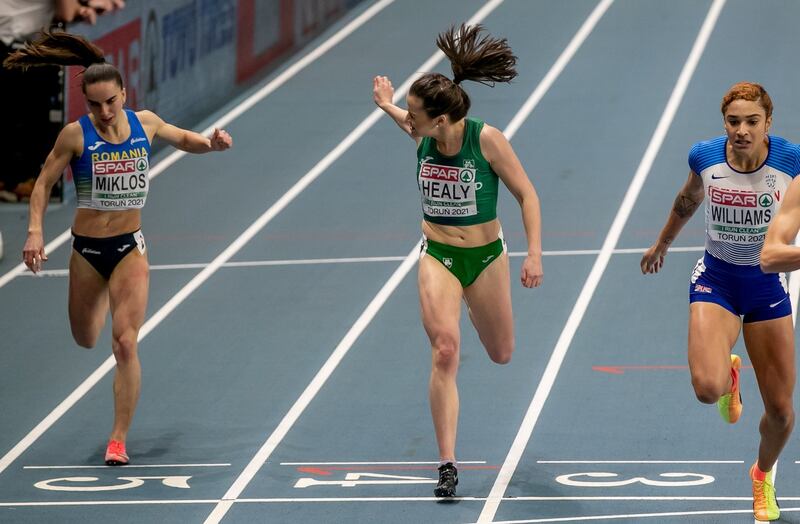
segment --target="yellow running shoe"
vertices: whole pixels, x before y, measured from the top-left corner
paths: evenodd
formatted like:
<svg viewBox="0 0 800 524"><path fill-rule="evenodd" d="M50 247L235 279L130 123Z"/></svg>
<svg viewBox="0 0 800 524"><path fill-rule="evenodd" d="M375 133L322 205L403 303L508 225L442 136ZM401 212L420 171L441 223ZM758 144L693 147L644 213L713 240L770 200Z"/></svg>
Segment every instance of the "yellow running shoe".
<svg viewBox="0 0 800 524"><path fill-rule="evenodd" d="M741 358L737 355L731 353L731 368L732 384L730 393L723 395L717 402L717 406L722 419L729 423L733 424L737 422L742 412L742 404L739 383L739 379L741 364Z"/></svg>
<svg viewBox="0 0 800 524"><path fill-rule="evenodd" d="M762 481L754 479L754 471L757 464L752 465L750 471L750 477L752 482L753 500L753 510L755 519L759 521L772 521L780 518L780 510L776 500L774 486L772 478L772 471L766 473L766 478Z"/></svg>

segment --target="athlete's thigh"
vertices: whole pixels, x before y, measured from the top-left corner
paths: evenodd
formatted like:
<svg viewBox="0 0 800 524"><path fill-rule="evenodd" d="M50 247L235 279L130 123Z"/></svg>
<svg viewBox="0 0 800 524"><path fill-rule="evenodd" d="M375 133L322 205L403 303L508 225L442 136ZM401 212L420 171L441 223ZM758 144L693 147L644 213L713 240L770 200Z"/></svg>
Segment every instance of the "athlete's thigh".
<svg viewBox="0 0 800 524"><path fill-rule="evenodd" d="M741 328L741 321L739 317L727 309L715 303L698 301L690 304L688 344L688 355L690 370L693 375L699 374L730 374L730 351L735 344Z"/></svg>
<svg viewBox="0 0 800 524"><path fill-rule="evenodd" d="M794 331L790 315L765 321L745 323L743 329L744 339L765 404L790 404L796 379L794 339Z"/></svg>
<svg viewBox="0 0 800 524"><path fill-rule="evenodd" d="M428 255L423 255L419 261L418 284L423 325L429 337L433 341L435 337L445 334L453 336L458 340L460 310L463 293L461 285L457 278L446 269L439 261Z"/></svg>
<svg viewBox="0 0 800 524"><path fill-rule="evenodd" d="M108 283L91 265L87 260L73 250L71 254L69 269L69 286L68 307L70 323L74 334L79 338L87 337L92 340L96 339L103 326L109 308Z"/></svg>
<svg viewBox="0 0 800 524"><path fill-rule="evenodd" d="M138 331L144 320L148 296L149 280L149 267L146 253L141 253L137 250L133 250L123 258L114 270L109 281L109 293L111 302L112 320L112 330L117 334L128 329L134 329Z"/></svg>
<svg viewBox="0 0 800 524"><path fill-rule="evenodd" d="M502 253L498 258L482 271L474 283L463 290L472 321L487 349L506 342L513 342L513 323L509 261L506 253Z"/></svg>

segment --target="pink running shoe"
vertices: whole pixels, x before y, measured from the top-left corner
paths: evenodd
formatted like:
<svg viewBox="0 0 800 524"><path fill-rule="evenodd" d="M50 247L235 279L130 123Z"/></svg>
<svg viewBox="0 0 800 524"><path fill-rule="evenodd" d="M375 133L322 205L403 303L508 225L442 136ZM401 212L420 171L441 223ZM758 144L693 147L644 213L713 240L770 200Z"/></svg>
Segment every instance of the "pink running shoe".
<svg viewBox="0 0 800 524"><path fill-rule="evenodd" d="M112 466L123 465L127 465L129 461L129 457L126 453L125 445L123 442L115 440L109 440L105 456L105 463Z"/></svg>

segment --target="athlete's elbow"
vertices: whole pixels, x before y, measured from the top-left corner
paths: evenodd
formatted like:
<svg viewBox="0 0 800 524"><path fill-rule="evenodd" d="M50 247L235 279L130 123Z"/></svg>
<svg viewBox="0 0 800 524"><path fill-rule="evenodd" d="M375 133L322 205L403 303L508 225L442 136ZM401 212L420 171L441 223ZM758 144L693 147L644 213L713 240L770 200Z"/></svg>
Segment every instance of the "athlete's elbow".
<svg viewBox="0 0 800 524"><path fill-rule="evenodd" d="M763 273L775 273L780 271L776 267L777 261L773 250L765 245L761 252L760 259L760 267Z"/></svg>

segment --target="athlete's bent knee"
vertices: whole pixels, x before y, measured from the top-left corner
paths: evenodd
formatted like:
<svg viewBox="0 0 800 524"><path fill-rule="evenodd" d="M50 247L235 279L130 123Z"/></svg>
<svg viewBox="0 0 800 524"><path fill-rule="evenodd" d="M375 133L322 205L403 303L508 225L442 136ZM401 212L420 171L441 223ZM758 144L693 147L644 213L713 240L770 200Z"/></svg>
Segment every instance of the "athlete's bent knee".
<svg viewBox="0 0 800 524"><path fill-rule="evenodd" d="M98 334L93 334L87 333L83 331L73 328L71 329L73 338L77 345L87 349L93 349L95 346L98 338Z"/></svg>
<svg viewBox="0 0 800 524"><path fill-rule="evenodd" d="M77 345L83 348L88 349L93 349L96 344L96 339L81 338L73 333L73 337Z"/></svg>
<svg viewBox="0 0 800 524"><path fill-rule="evenodd" d="M724 385L712 380L693 379L692 383L697 399L701 402L707 404L711 404L716 402L725 394L729 392Z"/></svg>
<svg viewBox="0 0 800 524"><path fill-rule="evenodd" d="M503 365L508 364L511 360L514 350L514 341L506 344L499 345L492 348L488 351L491 360L495 363Z"/></svg>
<svg viewBox="0 0 800 524"><path fill-rule="evenodd" d="M493 355L490 357L493 362L497 364L503 365L507 364L511 361L512 353L503 353L505 354Z"/></svg>

